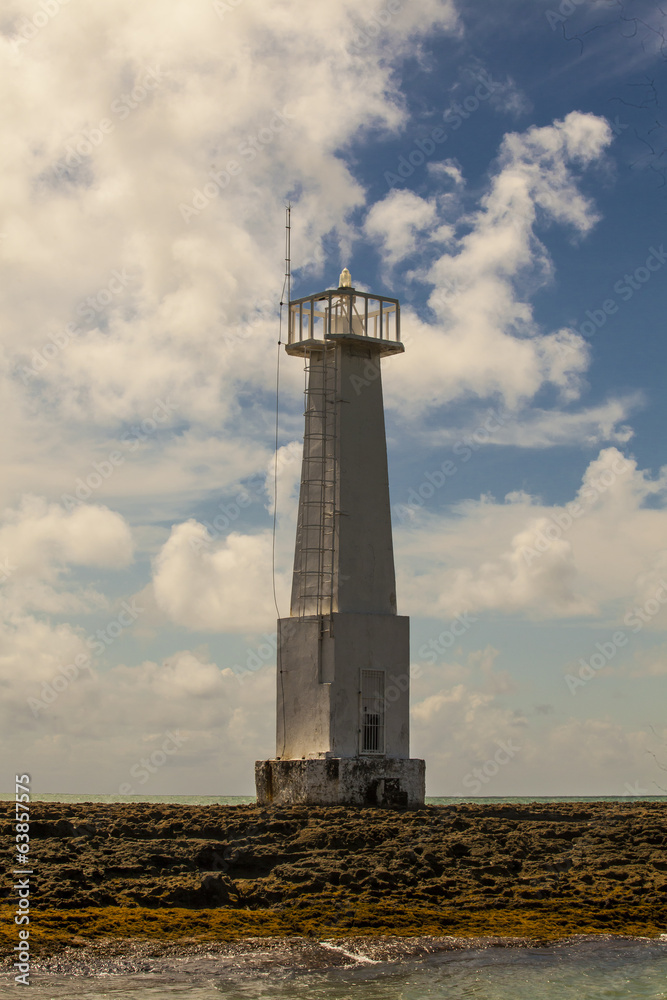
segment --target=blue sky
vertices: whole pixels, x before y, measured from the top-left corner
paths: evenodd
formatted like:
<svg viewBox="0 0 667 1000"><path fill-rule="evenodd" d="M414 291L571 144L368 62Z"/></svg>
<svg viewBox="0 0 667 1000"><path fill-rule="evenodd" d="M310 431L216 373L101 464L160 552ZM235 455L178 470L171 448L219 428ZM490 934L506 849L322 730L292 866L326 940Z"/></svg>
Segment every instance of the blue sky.
<svg viewBox="0 0 667 1000"><path fill-rule="evenodd" d="M0 679L3 690L3 756L47 792L251 794L253 761L273 754L275 714L271 546L277 305L282 284L284 205L291 199L294 295L332 286L347 265L356 285L400 297L406 353L383 363L399 607L412 621L412 753L426 758L428 794L546 795L659 793L666 785L667 737L662 710L667 672L667 553L664 308L667 127L664 122L667 16L644 0L494 2L345 0L336 6L255 0L136 5L119 0L92 9L10 0L0 23L7 102L3 114L2 264L3 498L0 528ZM297 359L282 357L276 559L278 605L287 609L299 474L303 373ZM137 764L177 730L185 741L140 785ZM507 742L517 749L500 769L489 763Z"/></svg>

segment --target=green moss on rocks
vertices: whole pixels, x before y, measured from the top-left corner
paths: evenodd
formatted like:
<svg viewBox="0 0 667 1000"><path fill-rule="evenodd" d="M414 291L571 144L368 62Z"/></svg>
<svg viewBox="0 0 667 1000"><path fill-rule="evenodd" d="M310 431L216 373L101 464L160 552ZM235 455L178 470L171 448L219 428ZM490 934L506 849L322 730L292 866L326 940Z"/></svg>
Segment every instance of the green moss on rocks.
<svg viewBox="0 0 667 1000"><path fill-rule="evenodd" d="M208 806L32 803L31 812L31 946L53 950L79 939L122 938L233 940L243 937L394 935L518 936L548 940L578 934L603 933L656 936L667 926L666 805L659 802L516 804L436 806L413 812L332 807L268 810L250 806ZM2 885L3 944L16 943L11 875ZM3 803L2 833L12 835L11 810Z"/></svg>

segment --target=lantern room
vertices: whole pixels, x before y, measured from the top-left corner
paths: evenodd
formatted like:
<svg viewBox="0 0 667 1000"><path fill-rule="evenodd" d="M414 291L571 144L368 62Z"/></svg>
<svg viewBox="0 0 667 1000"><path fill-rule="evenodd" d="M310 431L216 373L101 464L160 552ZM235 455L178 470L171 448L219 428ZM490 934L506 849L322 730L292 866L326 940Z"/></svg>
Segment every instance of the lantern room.
<svg viewBox="0 0 667 1000"><path fill-rule="evenodd" d="M288 342L286 346L287 353L293 355L304 355L324 347L325 342L344 339L363 342L376 348L380 356L402 353L404 348L400 340L400 306L397 299L361 291L352 287L349 271L345 268L341 274L339 287L290 301Z"/></svg>

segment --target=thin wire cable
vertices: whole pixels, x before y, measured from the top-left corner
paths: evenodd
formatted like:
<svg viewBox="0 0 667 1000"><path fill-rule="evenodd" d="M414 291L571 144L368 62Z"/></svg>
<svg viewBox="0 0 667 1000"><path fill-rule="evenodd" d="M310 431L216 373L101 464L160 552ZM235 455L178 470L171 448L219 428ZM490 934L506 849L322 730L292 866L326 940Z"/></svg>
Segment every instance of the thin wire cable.
<svg viewBox="0 0 667 1000"><path fill-rule="evenodd" d="M285 275L281 295L279 315L279 337L277 346L276 377L275 435L274 458L273 522L272 531L272 583L274 603L278 619L281 617L277 600L275 559L276 551L277 518L278 466L279 420L280 368L284 298L286 287L288 295L288 309L291 292L291 275L290 247L291 225L291 204L286 208L285 265L286 263Z"/></svg>
<svg viewBox="0 0 667 1000"><path fill-rule="evenodd" d="M272 545L272 577L273 597L277 616L280 620L280 612L277 600L276 585L276 544L277 522L277 485L278 463L279 419L280 364L282 328L282 312L283 302L280 303L279 339L277 349L276 374L276 409L275 432L274 472L273 507Z"/></svg>
<svg viewBox="0 0 667 1000"><path fill-rule="evenodd" d="M286 288L288 309L291 296L291 204L286 207L285 265L285 276L281 295L279 315L279 336L277 348L276 375L276 408L275 431L274 468L273 519L272 538L272 582L274 603L278 619L277 666L281 689L282 717L282 747L280 758L284 757L286 745L286 715L284 691L284 680L282 667L281 650L282 639L281 630L281 616L277 601L275 561L277 524L277 489L279 426L280 361L282 341L283 308Z"/></svg>

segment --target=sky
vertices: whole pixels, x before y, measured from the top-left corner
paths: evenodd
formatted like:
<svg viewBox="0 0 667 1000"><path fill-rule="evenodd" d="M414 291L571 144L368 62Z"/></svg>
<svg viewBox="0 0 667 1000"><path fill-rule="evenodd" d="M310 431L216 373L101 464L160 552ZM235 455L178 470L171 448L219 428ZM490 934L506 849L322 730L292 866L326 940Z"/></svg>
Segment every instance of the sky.
<svg viewBox="0 0 667 1000"><path fill-rule="evenodd" d="M293 296L335 287L345 265L357 287L400 298L405 353L382 361L399 613L411 616L412 755L426 758L428 795L653 795L667 790L667 459L665 453L665 221L667 213L667 13L643 0L340 0L336 5L298 0L109 0L105 4L6 0L0 18L3 182L0 227L3 433L0 437L0 748L8 790L12 771L31 774L33 792L163 795L252 795L254 761L275 754L275 611L271 575L279 305L283 285L285 205L292 203ZM275 556L278 611L288 613L303 425L303 362L281 356Z"/></svg>

